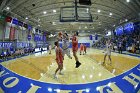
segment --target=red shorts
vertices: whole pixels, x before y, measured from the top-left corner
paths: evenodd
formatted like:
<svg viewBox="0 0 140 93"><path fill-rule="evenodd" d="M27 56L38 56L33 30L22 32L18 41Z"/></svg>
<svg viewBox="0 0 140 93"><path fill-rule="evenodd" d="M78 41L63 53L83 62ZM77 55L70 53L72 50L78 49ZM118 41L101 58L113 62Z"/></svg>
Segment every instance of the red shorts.
<svg viewBox="0 0 140 93"><path fill-rule="evenodd" d="M62 65L63 63L63 61L61 61L59 62L56 58L56 63L57 61L58 65Z"/></svg>
<svg viewBox="0 0 140 93"><path fill-rule="evenodd" d="M78 48L76 47L72 47L72 51L75 52L79 51L78 50Z"/></svg>
<svg viewBox="0 0 140 93"><path fill-rule="evenodd" d="M83 51L85 49L82 47L81 46L80 51Z"/></svg>

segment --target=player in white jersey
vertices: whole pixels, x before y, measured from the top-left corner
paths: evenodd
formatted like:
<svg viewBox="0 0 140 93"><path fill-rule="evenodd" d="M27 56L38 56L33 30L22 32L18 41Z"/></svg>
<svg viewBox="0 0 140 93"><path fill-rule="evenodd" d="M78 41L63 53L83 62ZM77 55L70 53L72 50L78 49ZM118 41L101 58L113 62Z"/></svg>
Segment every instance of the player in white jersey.
<svg viewBox="0 0 140 93"><path fill-rule="evenodd" d="M72 58L70 54L70 52L69 45L70 45L69 41L69 37L68 37L67 33L65 33L63 34L62 43L63 55L64 57L65 55L66 54L71 60Z"/></svg>
<svg viewBox="0 0 140 93"><path fill-rule="evenodd" d="M112 63L111 60L111 43L109 39L106 43L106 50L104 58L104 60L103 65L105 63L106 57L107 55L110 61L110 65Z"/></svg>

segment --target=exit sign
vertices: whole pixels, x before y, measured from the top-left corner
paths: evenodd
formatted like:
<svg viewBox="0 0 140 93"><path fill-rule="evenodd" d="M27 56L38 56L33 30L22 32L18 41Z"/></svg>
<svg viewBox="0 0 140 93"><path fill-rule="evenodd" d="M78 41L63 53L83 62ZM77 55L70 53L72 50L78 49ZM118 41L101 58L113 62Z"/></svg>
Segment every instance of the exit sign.
<svg viewBox="0 0 140 93"><path fill-rule="evenodd" d="M1 15L0 16L0 20L4 20L5 18L5 16Z"/></svg>

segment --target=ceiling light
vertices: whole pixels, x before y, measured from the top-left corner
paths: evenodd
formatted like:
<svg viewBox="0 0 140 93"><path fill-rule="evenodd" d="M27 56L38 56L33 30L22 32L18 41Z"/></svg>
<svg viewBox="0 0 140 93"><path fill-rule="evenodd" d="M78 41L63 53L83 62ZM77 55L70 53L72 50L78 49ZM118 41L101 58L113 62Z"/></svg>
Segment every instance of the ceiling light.
<svg viewBox="0 0 140 93"><path fill-rule="evenodd" d="M112 16L114 14L111 13L108 15Z"/></svg>
<svg viewBox="0 0 140 93"><path fill-rule="evenodd" d="M126 23L128 20L129 19L125 19Z"/></svg>
<svg viewBox="0 0 140 93"><path fill-rule="evenodd" d="M46 14L48 12L44 11L43 14Z"/></svg>
<svg viewBox="0 0 140 93"><path fill-rule="evenodd" d="M8 10L11 8L9 7L5 8Z"/></svg>
<svg viewBox="0 0 140 93"><path fill-rule="evenodd" d="M89 10L87 7L87 12L88 14Z"/></svg>
<svg viewBox="0 0 140 93"><path fill-rule="evenodd" d="M131 0L127 0L125 1L129 3L130 1Z"/></svg>
<svg viewBox="0 0 140 93"><path fill-rule="evenodd" d="M56 23L54 22L51 23L54 25L56 25Z"/></svg>
<svg viewBox="0 0 140 93"><path fill-rule="evenodd" d="M87 26L84 27L87 29Z"/></svg>
<svg viewBox="0 0 140 93"><path fill-rule="evenodd" d="M56 13L56 10L53 10L54 13Z"/></svg>
<svg viewBox="0 0 140 93"><path fill-rule="evenodd" d="M98 13L102 12L100 11L102 10L97 10Z"/></svg>
<svg viewBox="0 0 140 93"><path fill-rule="evenodd" d="M24 18L27 20L28 20L28 17Z"/></svg>

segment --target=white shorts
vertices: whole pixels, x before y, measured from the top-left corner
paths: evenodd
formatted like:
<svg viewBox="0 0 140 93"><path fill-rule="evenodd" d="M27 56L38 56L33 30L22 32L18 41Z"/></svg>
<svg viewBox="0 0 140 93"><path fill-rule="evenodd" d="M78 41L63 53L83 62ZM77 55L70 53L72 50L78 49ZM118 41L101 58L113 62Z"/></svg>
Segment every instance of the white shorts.
<svg viewBox="0 0 140 93"><path fill-rule="evenodd" d="M106 50L105 55L109 55L110 57L111 53L112 52L107 51Z"/></svg>
<svg viewBox="0 0 140 93"><path fill-rule="evenodd" d="M65 54L70 58L71 57L70 54L70 50L68 49L64 50L63 51L63 56L65 56Z"/></svg>

